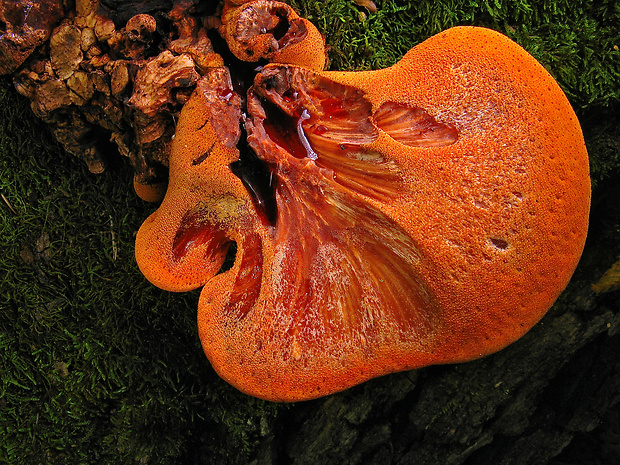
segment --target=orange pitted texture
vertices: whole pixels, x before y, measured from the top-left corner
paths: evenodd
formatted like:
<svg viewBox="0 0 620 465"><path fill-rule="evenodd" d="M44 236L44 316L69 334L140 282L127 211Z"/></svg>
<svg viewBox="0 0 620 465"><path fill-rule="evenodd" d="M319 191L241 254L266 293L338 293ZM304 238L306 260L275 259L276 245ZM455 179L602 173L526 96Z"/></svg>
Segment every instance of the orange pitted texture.
<svg viewBox="0 0 620 465"><path fill-rule="evenodd" d="M170 291L186 291L202 286L220 269L232 240L236 239L234 232L235 224L244 225L243 217L247 215L249 196L239 179L231 175L228 165L238 157L237 151L221 142L209 120L212 111L199 83L194 95L183 109L183 116L178 122L170 160L170 178L166 195L161 205L144 223L137 234L136 243L136 255L140 268L153 284Z"/></svg>
<svg viewBox="0 0 620 465"><path fill-rule="evenodd" d="M161 206L143 225L137 236L136 257L145 276L159 287L179 291L204 286L199 303L198 328L205 352L219 375L245 393L271 400L290 401L310 399L342 390L374 377L433 364L463 362L490 354L517 340L542 318L569 281L579 259L586 236L590 198L588 158L578 121L560 87L536 60L503 35L482 28L460 27L443 32L414 48L395 66L382 70L357 73L316 71L283 64L268 65L258 74L247 97L247 118L242 118L249 145L270 171L262 186L238 168L240 134L226 139L213 96L200 85L181 114L171 157L169 189ZM218 274L233 241L237 247L233 266ZM276 207L270 208L264 185L273 192Z"/></svg>

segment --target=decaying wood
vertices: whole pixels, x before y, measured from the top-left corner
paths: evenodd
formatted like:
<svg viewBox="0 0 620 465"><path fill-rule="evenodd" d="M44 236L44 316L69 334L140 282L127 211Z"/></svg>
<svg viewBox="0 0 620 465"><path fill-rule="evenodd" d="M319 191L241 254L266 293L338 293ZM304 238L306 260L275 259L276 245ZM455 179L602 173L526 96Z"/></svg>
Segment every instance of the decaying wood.
<svg viewBox="0 0 620 465"><path fill-rule="evenodd" d="M4 74L15 72L14 81L19 92L29 98L34 112L47 123L58 140L69 152L83 159L94 173L104 171L112 142L120 153L130 159L136 174L136 182L151 185L165 180L169 150L177 115L203 72L210 66L222 66L222 61L213 51L203 23L206 17L215 11L216 2L196 13L197 0L171 2L77 0L73 8L57 0L28 1L18 0L0 6L0 19L7 26L0 36L0 71Z"/></svg>
<svg viewBox="0 0 620 465"><path fill-rule="evenodd" d="M151 198L151 194L144 194L153 186L159 193L165 185L170 146L179 112L201 77L224 65L223 58L215 52L208 36L208 30L221 31L223 24L219 17L224 9L218 0L208 2L196 0L74 0L13 0L0 5L0 74L12 73L17 91L30 99L33 111L48 124L52 132L67 151L83 159L91 171L97 173L104 170L112 148L129 159L135 171L134 184L143 198ZM250 42L263 41L276 50L301 40L305 34L304 26L287 4L262 0L246 11L250 16L261 13L262 27L254 28L251 20L234 23L235 34L239 33ZM283 22L289 29L287 33L276 39L270 35L270 29ZM251 0L227 0L229 7L244 4Z"/></svg>
<svg viewBox="0 0 620 465"><path fill-rule="evenodd" d="M47 41L54 26L64 15L63 0L14 0L0 2L0 74L7 74L16 70L37 47Z"/></svg>

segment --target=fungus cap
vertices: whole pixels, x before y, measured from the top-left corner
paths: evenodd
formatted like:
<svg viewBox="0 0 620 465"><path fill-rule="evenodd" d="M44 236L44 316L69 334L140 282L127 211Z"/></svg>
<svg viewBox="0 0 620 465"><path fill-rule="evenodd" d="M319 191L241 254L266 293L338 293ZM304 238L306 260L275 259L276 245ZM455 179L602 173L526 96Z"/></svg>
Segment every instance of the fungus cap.
<svg viewBox="0 0 620 465"><path fill-rule="evenodd" d="M393 68L364 72L323 72L278 63L265 66L247 95L247 142L268 172L238 170L246 149L243 133L224 134L240 114L216 110L219 92L201 84L182 111L172 151L169 187L161 207L142 225L136 240L136 259L146 277L161 288L178 291L204 286L199 301L198 328L205 352L218 374L245 393L277 401L305 400L340 391L373 377L432 364L462 362L488 355L515 341L539 321L569 281L579 259L586 237L590 192L587 152L577 119L558 84L532 56L505 36L483 28L459 27L437 34L411 50ZM232 243L237 243L233 267L218 274Z"/></svg>

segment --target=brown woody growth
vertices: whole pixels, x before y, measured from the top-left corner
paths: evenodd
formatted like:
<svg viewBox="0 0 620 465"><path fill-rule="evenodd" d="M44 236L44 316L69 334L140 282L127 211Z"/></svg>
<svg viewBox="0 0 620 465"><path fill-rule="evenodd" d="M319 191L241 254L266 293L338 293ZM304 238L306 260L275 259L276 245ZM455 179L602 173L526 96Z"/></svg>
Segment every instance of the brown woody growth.
<svg viewBox="0 0 620 465"><path fill-rule="evenodd" d="M221 26L216 2L209 4L195 0L179 0L167 2L112 1L101 4L96 0L76 0L74 10L60 0L14 0L0 6L0 74L13 73L17 90L30 99L35 113L47 123L56 137L67 151L83 159L91 171L97 173L103 171L111 152L117 151L130 159L135 171L134 187L142 199L160 201L165 191L170 145L180 111L200 78L212 68L223 66L222 57L214 52L208 33ZM316 29L304 19L300 19L286 4L259 1L260 5L242 8L247 16L269 4L276 22L290 17L291 22L278 26L278 46L285 50L288 41L297 41L309 33L315 38L314 45L322 47L322 39ZM270 21L268 12L262 14L266 21ZM296 29L287 33L286 25Z"/></svg>

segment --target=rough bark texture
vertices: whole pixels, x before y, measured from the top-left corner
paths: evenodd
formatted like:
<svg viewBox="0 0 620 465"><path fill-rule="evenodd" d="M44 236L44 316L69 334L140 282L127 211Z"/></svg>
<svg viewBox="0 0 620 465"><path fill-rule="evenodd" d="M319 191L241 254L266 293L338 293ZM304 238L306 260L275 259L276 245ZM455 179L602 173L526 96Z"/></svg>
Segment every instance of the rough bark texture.
<svg viewBox="0 0 620 465"><path fill-rule="evenodd" d="M14 73L14 82L19 92L30 99L35 114L48 124L55 136L67 151L83 159L94 174L103 171L113 152L119 152L130 159L136 174L136 182L147 185L165 182L170 144L178 114L200 76L198 71L219 62L212 49L201 21L216 10L217 2L208 2L199 8L196 1L161 2L77 0L74 4L51 0L36 2L17 0L0 8L0 21L4 28L0 37L0 74Z"/></svg>
<svg viewBox="0 0 620 465"><path fill-rule="evenodd" d="M49 38L52 28L64 15L62 0L37 1L25 0L8 0L0 3L0 74L7 74L16 70L35 49Z"/></svg>
<svg viewBox="0 0 620 465"><path fill-rule="evenodd" d="M31 100L32 111L48 125L55 136L68 152L84 160L92 173L102 173L111 154L118 153L129 158L135 172L134 182L139 186L158 186L166 183L170 145L180 110L189 97L199 78L211 68L223 65L222 57L214 52L208 33L213 33L220 26L221 2L217 0L200 2L196 0L153 1L121 0L79 0L63 3L59 0L14 0L0 6L0 74L12 74L17 91ZM278 15L290 15L294 11L286 5L275 2L263 2L255 11L263 10L263 19L277 27L282 20ZM267 31L255 28L250 14L249 23L240 28L247 36L269 41ZM302 33L285 35L277 46L282 47L306 34L304 28ZM228 2L235 6L249 1ZM233 23L235 31L243 20ZM247 59L256 62L260 55Z"/></svg>

